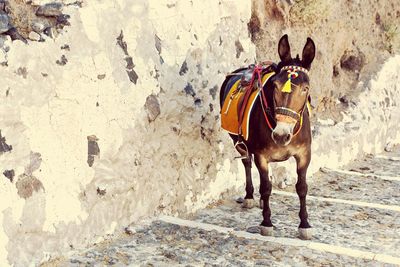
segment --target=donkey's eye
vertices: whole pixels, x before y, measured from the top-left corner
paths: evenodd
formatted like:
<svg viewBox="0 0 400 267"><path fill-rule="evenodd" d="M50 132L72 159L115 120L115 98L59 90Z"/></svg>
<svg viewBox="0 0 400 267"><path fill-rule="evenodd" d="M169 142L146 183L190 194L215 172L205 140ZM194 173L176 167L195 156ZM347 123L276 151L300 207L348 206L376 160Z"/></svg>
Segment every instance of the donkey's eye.
<svg viewBox="0 0 400 267"><path fill-rule="evenodd" d="M309 86L303 86L302 88L302 92L305 93L309 91Z"/></svg>

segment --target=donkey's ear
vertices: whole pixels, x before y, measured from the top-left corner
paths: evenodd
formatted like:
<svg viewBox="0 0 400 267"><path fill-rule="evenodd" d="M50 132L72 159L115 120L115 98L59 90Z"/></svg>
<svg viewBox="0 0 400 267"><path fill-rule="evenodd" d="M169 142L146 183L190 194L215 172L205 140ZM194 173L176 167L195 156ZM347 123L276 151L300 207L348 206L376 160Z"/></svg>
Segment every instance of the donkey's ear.
<svg viewBox="0 0 400 267"><path fill-rule="evenodd" d="M307 38L307 41L303 49L302 56L302 64L304 68L309 69L311 66L312 61L314 60L315 54L315 45L312 39L311 38Z"/></svg>
<svg viewBox="0 0 400 267"><path fill-rule="evenodd" d="M288 35L286 34L283 36L282 36L279 42L278 47L278 53L282 62L286 62L291 60L290 46L288 40Z"/></svg>

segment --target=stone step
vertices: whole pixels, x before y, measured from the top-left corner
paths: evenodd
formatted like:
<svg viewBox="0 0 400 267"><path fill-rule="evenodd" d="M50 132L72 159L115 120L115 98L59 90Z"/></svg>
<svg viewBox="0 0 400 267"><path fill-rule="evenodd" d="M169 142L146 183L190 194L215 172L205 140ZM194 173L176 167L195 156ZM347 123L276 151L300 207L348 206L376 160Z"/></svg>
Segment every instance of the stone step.
<svg viewBox="0 0 400 267"><path fill-rule="evenodd" d="M389 160L390 161L400 161L400 155L398 156L382 155L378 155L374 157L376 157L376 158Z"/></svg>
<svg viewBox="0 0 400 267"><path fill-rule="evenodd" d="M359 201L389 205L400 205L400 181L392 181L381 179L371 176L360 176L332 171L325 170L314 175L312 179L309 180L308 185L309 185L308 194L313 196L335 198L350 200L355 201ZM295 192L294 186L290 186L284 190L290 192Z"/></svg>
<svg viewBox="0 0 400 267"><path fill-rule="evenodd" d="M316 199L310 199L308 202L309 223L313 226L314 236L312 241L327 244L334 245L346 248L388 255L396 257L400 252L400 211L363 207L339 203L333 203ZM256 228L262 220L261 209L255 208L250 210L244 209L233 200L227 200L221 205L212 209L207 209L200 211L190 219L199 222L218 225L224 227L233 228L239 231L244 231L248 230L257 232ZM273 194L270 201L272 214L271 218L275 228L275 237L298 238L297 229L299 222L298 216L299 206L298 199L291 196Z"/></svg>
<svg viewBox="0 0 400 267"><path fill-rule="evenodd" d="M169 217L164 217L148 226L137 229L134 234L125 236L113 241L104 243L77 255L73 255L60 266L198 266L328 266L333 263L348 266L375 266L385 264L392 267L399 258L370 253L365 253L355 250L344 250L338 247L330 246L320 246L316 243L305 241L280 238L265 237L222 227Z"/></svg>
<svg viewBox="0 0 400 267"><path fill-rule="evenodd" d="M319 169L323 172L328 173L332 172L340 174L343 174L356 177L371 177L377 180L395 181L400 182L400 176L396 176L390 175L393 173L388 172L384 173L382 172L378 174L370 170L368 171L365 170L365 167L362 167L358 168L352 168L349 170L337 169L323 168Z"/></svg>
<svg viewBox="0 0 400 267"><path fill-rule="evenodd" d="M364 158L353 161L353 162L344 168L356 171L366 174L372 174L380 176L388 176L399 177L400 175L399 168L400 170L400 156L391 156L384 154L376 156L368 156Z"/></svg>

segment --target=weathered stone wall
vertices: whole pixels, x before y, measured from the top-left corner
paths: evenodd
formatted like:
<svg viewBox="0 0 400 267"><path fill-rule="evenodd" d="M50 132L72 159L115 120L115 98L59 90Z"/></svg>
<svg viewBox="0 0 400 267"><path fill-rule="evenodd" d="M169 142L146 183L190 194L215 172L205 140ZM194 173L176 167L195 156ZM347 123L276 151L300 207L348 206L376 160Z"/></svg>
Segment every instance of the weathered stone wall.
<svg viewBox="0 0 400 267"><path fill-rule="evenodd" d="M5 56L7 63L0 67L1 82L0 87L0 126L1 134L0 171L5 173L0 180L0 265L7 263L17 266L26 266L68 250L72 247L82 247L100 240L104 236L148 216L161 213L174 214L192 211L207 204L226 190L240 186L243 179L237 179L238 163L231 162L232 150L228 138L221 138L219 124L218 87L230 69L254 61L255 47L248 36L247 23L251 14L251 4L232 1L144 1L85 1L80 9L77 5L64 6L63 12L71 16L69 26L64 28L55 39L45 37L45 42L28 41L27 45L19 40L5 42L9 49Z"/></svg>

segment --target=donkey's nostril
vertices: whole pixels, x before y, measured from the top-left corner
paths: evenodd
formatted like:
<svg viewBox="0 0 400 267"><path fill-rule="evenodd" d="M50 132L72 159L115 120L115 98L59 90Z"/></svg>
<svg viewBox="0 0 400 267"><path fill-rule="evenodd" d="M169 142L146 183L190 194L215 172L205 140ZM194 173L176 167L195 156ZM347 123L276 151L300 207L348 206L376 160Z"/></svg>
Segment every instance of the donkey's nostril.
<svg viewBox="0 0 400 267"><path fill-rule="evenodd" d="M284 138L285 143L289 141L291 137L291 134L287 134Z"/></svg>

